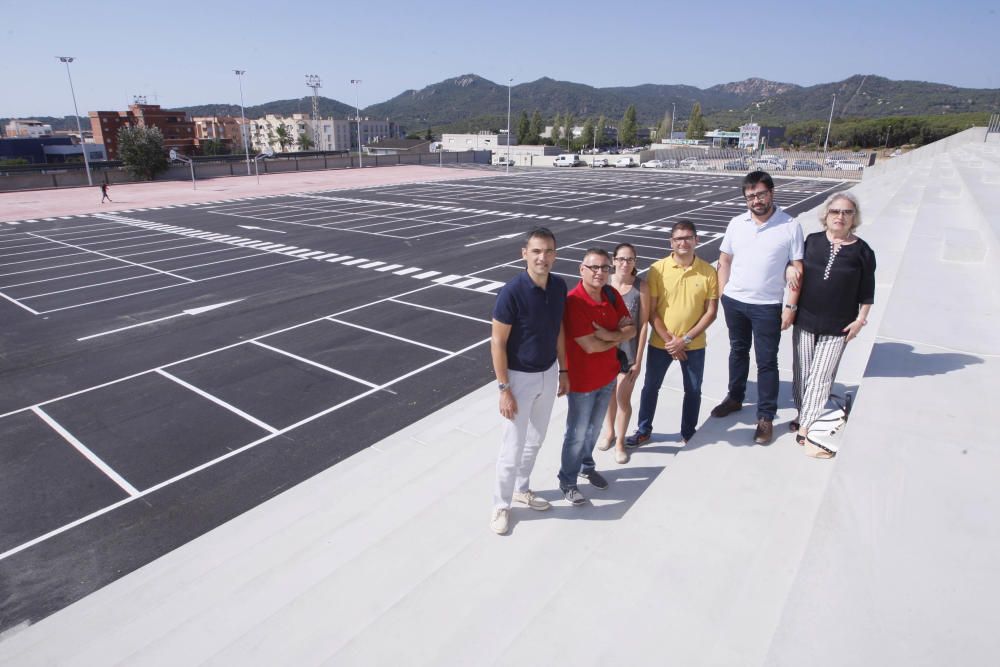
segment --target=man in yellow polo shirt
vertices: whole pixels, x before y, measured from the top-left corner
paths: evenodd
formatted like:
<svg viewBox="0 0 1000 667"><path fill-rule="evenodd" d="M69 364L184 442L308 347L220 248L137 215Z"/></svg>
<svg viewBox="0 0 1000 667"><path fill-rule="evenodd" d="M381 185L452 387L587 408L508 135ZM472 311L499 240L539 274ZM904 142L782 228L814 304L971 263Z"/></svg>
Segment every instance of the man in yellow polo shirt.
<svg viewBox="0 0 1000 667"><path fill-rule="evenodd" d="M626 439L626 447L637 447L649 440L660 388L666 372L673 360L681 362L684 391L681 426L681 437L686 444L696 432L699 417L706 342L705 330L716 319L719 295L717 273L711 265L696 256L697 234L693 222L682 220L673 225L671 236L671 255L654 263L649 269L647 279L650 292L650 324L653 329L646 355L646 366L636 432Z"/></svg>

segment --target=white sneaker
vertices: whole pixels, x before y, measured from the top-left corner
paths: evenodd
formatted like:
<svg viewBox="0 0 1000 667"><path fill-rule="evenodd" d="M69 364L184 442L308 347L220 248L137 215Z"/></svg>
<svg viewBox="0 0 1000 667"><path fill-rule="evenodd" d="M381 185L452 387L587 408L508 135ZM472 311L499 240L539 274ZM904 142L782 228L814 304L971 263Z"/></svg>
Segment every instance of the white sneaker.
<svg viewBox="0 0 1000 667"><path fill-rule="evenodd" d="M538 511L544 511L550 509L551 506L549 502L543 498L537 496L530 490L523 492L514 492L513 497L513 501L523 504L532 509Z"/></svg>
<svg viewBox="0 0 1000 667"><path fill-rule="evenodd" d="M509 529L509 518L510 510L507 508L495 508L493 512L490 524L492 529L496 534L501 535L506 534Z"/></svg>

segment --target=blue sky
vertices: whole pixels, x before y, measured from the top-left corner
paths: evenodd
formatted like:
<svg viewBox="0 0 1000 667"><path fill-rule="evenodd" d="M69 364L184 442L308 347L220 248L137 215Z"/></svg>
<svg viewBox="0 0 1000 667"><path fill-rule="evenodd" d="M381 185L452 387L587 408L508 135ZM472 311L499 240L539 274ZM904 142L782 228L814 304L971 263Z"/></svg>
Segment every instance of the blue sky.
<svg viewBox="0 0 1000 667"><path fill-rule="evenodd" d="M460 74L475 73L499 83L531 81L544 76L602 87L648 83L707 86L755 77L804 85L838 81L854 74L876 74L895 79L915 79L975 88L1000 88L1000 3L982 0L792 3L775 11L773 3L634 0L628 3L547 1L494 3L442 0L419 2L273 2L83 3L0 0L0 61L3 65L0 116L65 115L73 112L64 68L53 56L74 55L73 76L80 111L124 108L135 94L167 107L207 103L239 103L239 88L232 69L246 69L245 96L247 105L306 95L305 74L318 74L323 82L322 95L355 104L350 78L363 80L358 93L362 107Z"/></svg>

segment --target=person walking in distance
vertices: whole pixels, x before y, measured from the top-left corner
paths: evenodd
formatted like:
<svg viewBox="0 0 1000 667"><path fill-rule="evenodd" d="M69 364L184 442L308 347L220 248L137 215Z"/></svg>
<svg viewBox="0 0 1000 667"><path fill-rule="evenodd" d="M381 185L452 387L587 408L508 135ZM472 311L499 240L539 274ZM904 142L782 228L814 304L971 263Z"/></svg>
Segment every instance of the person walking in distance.
<svg viewBox="0 0 1000 667"><path fill-rule="evenodd" d="M109 190L109 184L105 182L100 185L100 189L102 193L102 197L101 204L104 204L105 199L109 202L113 203L109 196L108 192Z"/></svg>
<svg viewBox="0 0 1000 667"><path fill-rule="evenodd" d="M540 227L531 231L524 240L522 255L527 268L501 288L494 307L492 320L491 355L499 391L499 411L502 418L502 441L497 461L491 527L498 535L509 531L512 501L534 510L543 511L550 508L549 502L530 491L529 478L546 432L555 398L568 392L567 364L562 325L568 288L561 278L550 273L556 257L556 238L550 230Z"/></svg>
<svg viewBox="0 0 1000 667"><path fill-rule="evenodd" d="M641 367L646 342L649 307L649 291L647 282L638 276L637 255L634 245L621 242L612 253L613 269L610 284L622 297L639 334L619 344L619 357L624 353L627 368L619 371L614 395L609 402L601 437L596 448L603 451L615 446L615 461L620 464L628 463L629 454L625 447L625 437L632 412L631 401L637 377Z"/></svg>
<svg viewBox="0 0 1000 667"><path fill-rule="evenodd" d="M611 259L607 251L599 248L587 249L580 267L581 281L568 293L564 318L565 343L569 374L568 414L558 477L561 492L572 505L583 505L587 500L578 489L577 477L585 477L594 488L606 489L609 483L596 469L592 455L615 385L620 368L616 350L620 343L633 337L637 331L622 297L607 281L611 268Z"/></svg>
<svg viewBox="0 0 1000 667"><path fill-rule="evenodd" d="M728 395L713 411L711 416L720 418L742 409L749 371L749 355L752 342L755 351L758 390L757 421L754 443L768 445L773 439L773 420L776 413L779 383L777 357L780 334L794 322L796 305L792 302L782 309L786 267L790 262L799 273L802 269L803 235L801 227L792 217L774 204L774 184L770 174L756 170L744 177L741 188L749 211L730 220L721 244L718 271L721 299L730 340Z"/></svg>
<svg viewBox="0 0 1000 667"><path fill-rule="evenodd" d="M640 402L637 431L626 439L626 447L638 447L650 439L660 389L666 372L674 360L680 361L684 391L680 433L685 444L694 436L699 420L707 338L705 332L717 317L719 294L717 272L711 265L696 256L697 236L695 224L682 219L673 226L671 234L671 255L654 263L647 274L650 294L650 314L653 331L647 351L645 376Z"/></svg>

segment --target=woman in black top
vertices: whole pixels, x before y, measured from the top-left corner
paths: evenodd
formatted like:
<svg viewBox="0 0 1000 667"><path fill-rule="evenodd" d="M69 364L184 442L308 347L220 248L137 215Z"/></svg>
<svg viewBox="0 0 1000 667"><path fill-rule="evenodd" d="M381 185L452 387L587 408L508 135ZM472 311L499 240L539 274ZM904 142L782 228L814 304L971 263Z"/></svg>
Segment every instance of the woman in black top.
<svg viewBox="0 0 1000 667"><path fill-rule="evenodd" d="M853 232L861 223L861 212L857 199L848 192L832 194L820 209L820 219L824 230L810 235L805 239L802 279L798 295L796 318L793 334L793 392L799 415L790 427L798 432L795 440L806 447L806 453L816 458L832 458L836 453L830 446L808 439L808 431L826 405L841 357L847 343L856 337L867 321L874 295L876 262L873 250Z"/></svg>

